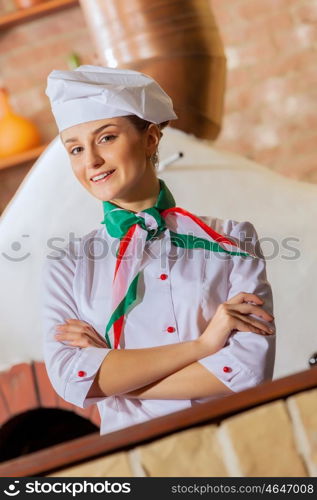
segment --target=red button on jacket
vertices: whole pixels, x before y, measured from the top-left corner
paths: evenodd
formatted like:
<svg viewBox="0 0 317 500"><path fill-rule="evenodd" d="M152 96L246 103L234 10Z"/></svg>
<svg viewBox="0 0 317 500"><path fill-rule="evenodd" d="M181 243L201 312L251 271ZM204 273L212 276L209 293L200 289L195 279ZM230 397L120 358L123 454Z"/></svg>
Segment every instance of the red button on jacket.
<svg viewBox="0 0 317 500"><path fill-rule="evenodd" d="M167 329L168 332L171 333L175 331L175 328L171 326L170 325Z"/></svg>
<svg viewBox="0 0 317 500"><path fill-rule="evenodd" d="M85 376L86 374L86 372L84 371L78 371L78 376L81 377Z"/></svg>
<svg viewBox="0 0 317 500"><path fill-rule="evenodd" d="M168 277L168 275L166 274L161 274L160 277L161 280L166 280Z"/></svg>
<svg viewBox="0 0 317 500"><path fill-rule="evenodd" d="M224 372L231 372L232 370L230 367L226 366L224 366L223 369Z"/></svg>

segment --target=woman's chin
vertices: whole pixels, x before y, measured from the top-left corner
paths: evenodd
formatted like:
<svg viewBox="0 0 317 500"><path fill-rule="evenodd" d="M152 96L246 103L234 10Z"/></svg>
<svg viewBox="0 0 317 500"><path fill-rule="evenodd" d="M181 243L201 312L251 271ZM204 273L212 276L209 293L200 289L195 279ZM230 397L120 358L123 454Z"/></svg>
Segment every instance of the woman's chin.
<svg viewBox="0 0 317 500"><path fill-rule="evenodd" d="M89 186L85 186L88 192L95 198L101 201L109 201L113 196L113 190L105 189L101 189Z"/></svg>
<svg viewBox="0 0 317 500"><path fill-rule="evenodd" d="M92 192L91 194L97 199L101 201L111 201L112 197L113 198L112 194L104 193L98 193Z"/></svg>

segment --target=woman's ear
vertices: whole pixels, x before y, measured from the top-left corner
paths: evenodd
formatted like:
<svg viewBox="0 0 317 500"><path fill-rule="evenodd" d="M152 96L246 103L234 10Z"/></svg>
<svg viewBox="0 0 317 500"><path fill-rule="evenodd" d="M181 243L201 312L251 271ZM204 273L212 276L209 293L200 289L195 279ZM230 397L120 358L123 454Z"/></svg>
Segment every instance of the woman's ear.
<svg viewBox="0 0 317 500"><path fill-rule="evenodd" d="M146 137L146 148L149 155L154 154L157 149L159 142L161 138L162 134L157 124L151 123L148 128L146 132L147 132Z"/></svg>

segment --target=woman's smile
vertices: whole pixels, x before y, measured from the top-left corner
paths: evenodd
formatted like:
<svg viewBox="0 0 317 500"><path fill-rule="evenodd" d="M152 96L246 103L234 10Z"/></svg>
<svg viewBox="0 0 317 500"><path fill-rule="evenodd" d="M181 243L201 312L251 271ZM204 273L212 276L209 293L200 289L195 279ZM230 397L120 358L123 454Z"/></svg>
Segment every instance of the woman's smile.
<svg viewBox="0 0 317 500"><path fill-rule="evenodd" d="M98 184L103 183L109 180L113 175L115 171L115 169L114 169L107 172L99 174L96 175L91 178L91 182L94 184Z"/></svg>

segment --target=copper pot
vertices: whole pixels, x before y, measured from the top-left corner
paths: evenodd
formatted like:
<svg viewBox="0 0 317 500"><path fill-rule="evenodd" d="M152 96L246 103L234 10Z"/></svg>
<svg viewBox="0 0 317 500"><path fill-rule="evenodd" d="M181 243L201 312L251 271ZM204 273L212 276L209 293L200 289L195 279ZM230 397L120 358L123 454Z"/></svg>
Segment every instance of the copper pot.
<svg viewBox="0 0 317 500"><path fill-rule="evenodd" d="M223 110L226 70L226 61L220 35L209 3L205 0L79 0L81 4L100 63L108 66L134 69L146 73L156 79L173 100L175 112L180 119L171 121L170 125L203 138L215 139L220 132Z"/></svg>

